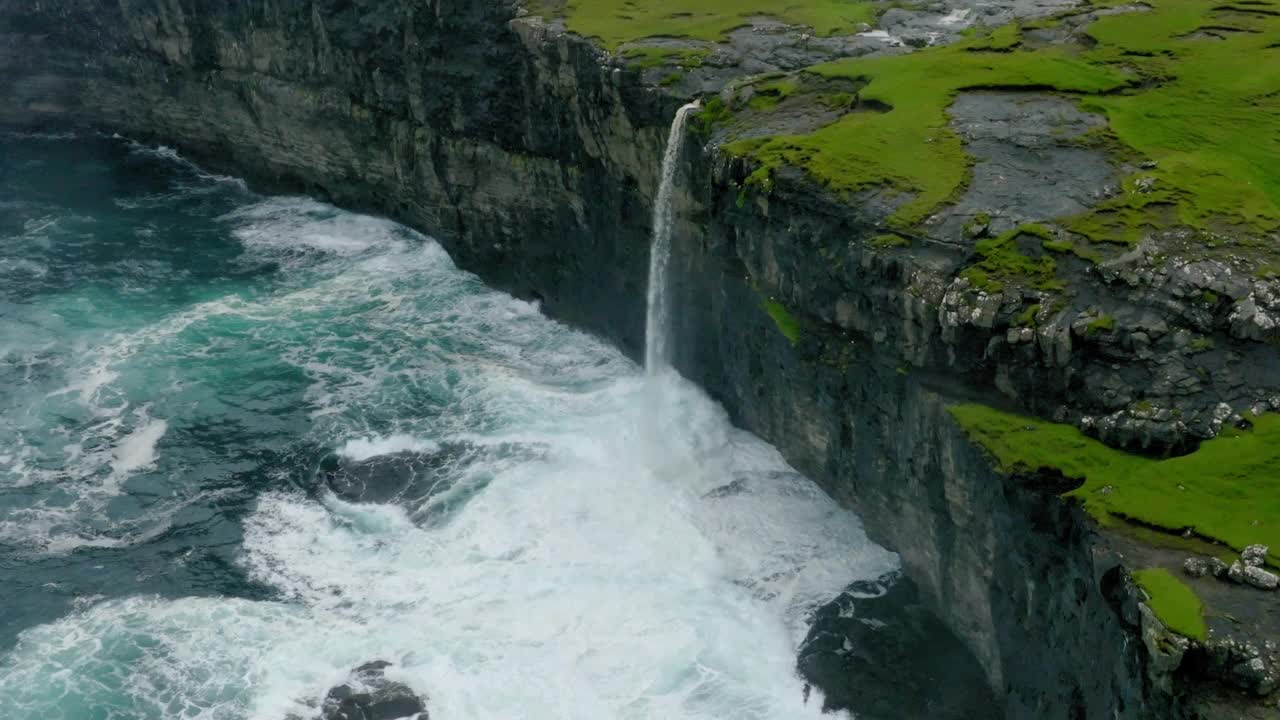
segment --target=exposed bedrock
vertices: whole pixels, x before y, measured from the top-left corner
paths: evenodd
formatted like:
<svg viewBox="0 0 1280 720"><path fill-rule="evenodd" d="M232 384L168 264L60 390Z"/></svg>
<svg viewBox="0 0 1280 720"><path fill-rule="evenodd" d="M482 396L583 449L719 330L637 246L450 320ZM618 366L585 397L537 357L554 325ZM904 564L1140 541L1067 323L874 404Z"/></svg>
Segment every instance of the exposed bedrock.
<svg viewBox="0 0 1280 720"><path fill-rule="evenodd" d="M593 45L555 31L500 0L261 0L250 5L230 0L0 0L0 125L29 128L92 127L174 147L203 163L248 177L264 188L304 190L352 208L385 213L437 237L460 263L496 286L541 302L548 313L607 337L636 357L642 346L650 213L668 122L682 100L645 87L638 72L612 67ZM738 199L744 168L690 141L685 188L676 199L682 217L672 263L678 367L723 403L738 423L776 444L793 464L862 516L872 537L899 552L924 604L967 646L1011 718L1046 719L1176 717L1176 691L1152 678L1129 588L1111 555L1096 548L1087 518L1058 499L1052 479L1004 480L955 426L945 408L952 399L993 394L1001 382L1023 394L1044 387L1041 411L1080 389L1069 379L1115 358L1071 345L1070 326L1050 324L1033 343L1006 343L1004 331L982 325L982 308L949 308L947 279L958 261L957 247L925 243L907 253L871 253L864 241L876 235L873 198L863 206L835 201L800 179L782 179L769 198ZM803 333L794 344L763 307L769 297L800 316ZM391 478L409 488L429 461ZM366 491L373 471L364 467L346 479Z"/></svg>

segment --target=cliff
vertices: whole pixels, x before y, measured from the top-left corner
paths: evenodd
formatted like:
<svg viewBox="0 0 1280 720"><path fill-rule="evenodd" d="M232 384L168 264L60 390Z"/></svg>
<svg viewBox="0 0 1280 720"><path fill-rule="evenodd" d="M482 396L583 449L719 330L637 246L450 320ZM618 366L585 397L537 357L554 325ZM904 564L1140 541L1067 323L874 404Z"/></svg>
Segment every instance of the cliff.
<svg viewBox="0 0 1280 720"><path fill-rule="evenodd" d="M863 92L858 74L797 72L833 57L904 56L916 45L963 38L942 24L949 12L883 14L880 23L930 38L891 46L835 23L817 37L767 19L743 31L733 21L691 44L637 45L611 56L628 38L583 40L557 6L533 15L502 0L268 0L252 4L187 0L0 0L0 125L22 128L90 127L176 147L195 160L248 177L261 188L302 190L352 208L384 213L437 237L462 266L516 295L539 299L548 313L607 337L635 356L642 347L650 213L669 117L690 94L719 94L686 151L688 174L677 202L682 220L673 260L676 366L724 404L737 423L776 444L791 462L864 518L872 537L899 552L923 599L973 653L1011 718L1182 717L1198 713L1197 703L1241 658L1210 674L1144 605L1122 562L1161 546L1105 521L1112 513L1061 496L1086 482L1051 463L1002 467L977 426L955 422L954 405L976 402L1075 424L1114 447L1178 453L1280 403L1280 361L1273 344L1277 283L1259 269L1268 258L1192 251L1177 228L1162 229L1131 245L1095 248L1066 228L1028 229L1030 221L1082 216L1116 196L1132 164L1091 141L1100 121L1044 82L994 82L954 99L946 117L970 173L960 187L835 185L793 154L802 141L779 145L763 138L811 136L850 116L893 109ZM1064 10L1063 4L1006 4L994 19ZM902 222L903 209L932 192L948 202ZM783 87L736 80L746 72L794 73ZM1103 76L1079 92L1112 92Z"/></svg>

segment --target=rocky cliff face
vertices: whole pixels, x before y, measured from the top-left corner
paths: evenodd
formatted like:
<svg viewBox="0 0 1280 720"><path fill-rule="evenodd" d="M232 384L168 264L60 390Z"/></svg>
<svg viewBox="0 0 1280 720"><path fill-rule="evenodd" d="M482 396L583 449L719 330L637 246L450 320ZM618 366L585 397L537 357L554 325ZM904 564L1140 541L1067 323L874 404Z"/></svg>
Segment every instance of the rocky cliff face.
<svg viewBox="0 0 1280 720"><path fill-rule="evenodd" d="M639 73L611 66L592 45L552 29L503 0L266 0L248 5L225 0L0 0L0 124L17 127L88 126L175 146L195 159L248 177L267 187L305 190L347 206L385 213L436 236L461 264L500 288L542 300L547 312L608 337L635 355L642 344L650 210L668 121L680 100L645 86ZM791 462L861 514L874 538L900 552L924 599L977 656L1012 718L1173 717L1175 696L1147 678L1150 656L1138 638L1131 595L1114 559L1095 547L1087 519L1057 498L1053 479L1003 479L957 429L944 407L951 399L990 395L1002 381L1031 389L1046 377L1038 368L1069 368L1074 361L988 361L992 328L954 318L981 317L981 308L957 308L944 279L955 262L955 248L926 245L909 253L873 253L865 240L876 235L874 206L836 202L801 179L783 179L767 198L739 192L748 168L690 142L689 178L678 200L684 217L672 267L678 311L677 366L723 402L738 423L776 444ZM794 341L780 330L776 312L796 309L803 332ZM1031 345L1053 359L1063 342L1050 336ZM1049 384L1059 396L1072 385Z"/></svg>

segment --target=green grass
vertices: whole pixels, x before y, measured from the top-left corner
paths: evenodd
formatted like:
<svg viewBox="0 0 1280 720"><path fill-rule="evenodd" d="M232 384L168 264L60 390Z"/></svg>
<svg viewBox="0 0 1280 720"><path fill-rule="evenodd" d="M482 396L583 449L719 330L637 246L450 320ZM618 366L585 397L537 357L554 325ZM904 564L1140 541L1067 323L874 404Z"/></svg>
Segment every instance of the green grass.
<svg viewBox="0 0 1280 720"><path fill-rule="evenodd" d="M1025 225L993 238L982 239L976 243L975 250L981 260L961 273L977 289L992 293L1000 292L1008 282L1046 290L1061 289L1062 283L1057 278L1057 263L1048 253L1034 259L1023 253L1018 244L1019 238L1026 236L1038 239L1043 246L1052 243L1052 234L1042 225Z"/></svg>
<svg viewBox="0 0 1280 720"><path fill-rule="evenodd" d="M1114 317L1109 315L1104 314L1096 318L1089 323L1086 329L1087 334L1091 336L1106 332L1110 332L1114 330L1116 326L1116 321Z"/></svg>
<svg viewBox="0 0 1280 720"><path fill-rule="evenodd" d="M916 225L965 188L971 159L948 124L946 109L958 93L970 89L1038 89L1073 94L1087 110L1103 113L1110 123L1105 137L1125 159L1149 159L1159 164L1126 180L1124 192L1083 217L1069 219L1068 226L1095 241L1135 244L1151 229L1179 224L1206 230L1239 230L1260 234L1280 227L1280 5L1264 0L1232 9L1213 0L1149 0L1150 11L1102 17L1086 29L1097 45L1033 45L1014 24L981 36L976 31L960 43L898 56L842 60L809 68L823 77L851 79L865 85L860 96L892 107L885 113L852 113L813 133L734 143L728 150L753 157L769 170L785 164L800 167L833 191L846 192L888 186L910 197L890 219L898 227ZM1192 34L1203 27L1234 27L1242 32L1221 33L1224 39L1203 39ZM1136 183L1139 176L1155 182L1140 192Z"/></svg>
<svg viewBox="0 0 1280 720"><path fill-rule="evenodd" d="M911 245L910 240L899 235L893 234L882 234L873 238L869 241L869 245L875 248L886 249L884 248L907 247Z"/></svg>
<svg viewBox="0 0 1280 720"><path fill-rule="evenodd" d="M1008 473L1056 468L1069 477L1085 479L1083 485L1069 494L1105 526L1124 519L1180 533L1185 529L1238 550L1255 543L1270 545L1272 563L1280 558L1280 442L1280 414L1258 417L1251 432L1226 427L1218 438L1206 442L1193 454L1169 459L1155 459L1116 450L1086 436L1074 427L1011 414L976 403L950 407L951 413L973 441L991 453L1001 471Z"/></svg>
<svg viewBox="0 0 1280 720"><path fill-rule="evenodd" d="M808 70L828 78L843 78L866 84L860 92L861 101L874 101L893 108L888 112L852 113L810 134L757 139L730 144L728 152L751 156L769 169L788 164L806 169L814 178L836 192L851 192L888 185L912 196L890 219L896 227L914 226L966 184L970 161L959 138L950 128L945 110L958 92L973 87L1050 87L1083 93L1115 90L1131 81L1115 69L1088 64L1064 48L1033 52L980 51L975 45L986 39L972 39L954 45L898 56L841 61L815 66Z"/></svg>
<svg viewBox="0 0 1280 720"><path fill-rule="evenodd" d="M800 324L788 309L780 303L771 299L762 300L762 307L773 320L780 332L794 345L799 342L802 332Z"/></svg>
<svg viewBox="0 0 1280 720"><path fill-rule="evenodd" d="M672 37L719 42L729 31L745 25L754 16L767 16L789 23L808 26L821 36L855 31L861 23L873 23L876 15L874 4L863 0L570 0L561 11L569 29L584 36L595 38L611 51L628 42L655 37Z"/></svg>
<svg viewBox="0 0 1280 720"><path fill-rule="evenodd" d="M1229 4L1199 0L1156 0L1152 11L1136 16L1117 15L1102 18L1088 28L1089 35L1100 43L1091 54L1094 61L1130 65L1144 78L1159 83L1143 92L1095 98L1089 104L1105 112L1117 137L1143 155L1159 163L1156 169L1143 171L1177 194L1180 220L1196 227L1220 219L1272 230L1280 223L1280 96L1280 49L1275 46L1280 28L1280 8L1267 0L1249 4L1247 13L1224 10ZM1236 28L1242 32L1225 33L1222 40L1192 38L1189 34L1209 26Z"/></svg>
<svg viewBox="0 0 1280 720"><path fill-rule="evenodd" d="M1147 604L1163 624L1172 631L1193 639L1205 641L1207 629L1203 614L1203 603L1193 590L1165 569L1157 568L1137 571L1133 573L1134 579L1150 598Z"/></svg>
<svg viewBox="0 0 1280 720"><path fill-rule="evenodd" d="M637 47L626 50L621 56L633 67L640 69L649 69L659 67L678 66L688 69L700 67L711 51L703 49L695 49L660 47Z"/></svg>
<svg viewBox="0 0 1280 720"><path fill-rule="evenodd" d="M1015 317L1012 324L1016 327L1030 327L1034 325L1037 314L1041 311L1042 305L1038 303L1029 306L1022 311L1019 315Z"/></svg>

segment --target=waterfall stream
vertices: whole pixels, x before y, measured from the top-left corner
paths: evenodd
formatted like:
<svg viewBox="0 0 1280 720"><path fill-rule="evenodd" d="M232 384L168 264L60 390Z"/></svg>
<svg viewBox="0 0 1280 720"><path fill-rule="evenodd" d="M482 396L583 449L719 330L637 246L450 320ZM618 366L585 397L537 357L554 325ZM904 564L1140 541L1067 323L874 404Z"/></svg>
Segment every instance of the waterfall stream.
<svg viewBox="0 0 1280 720"><path fill-rule="evenodd" d="M700 102L696 101L680 107L673 121L664 153L659 190L654 202L646 327L645 369L652 376L670 363L669 350L670 314L667 269L669 265L673 225L672 197L674 190L677 166L684 141L685 130L689 116L700 107Z"/></svg>

